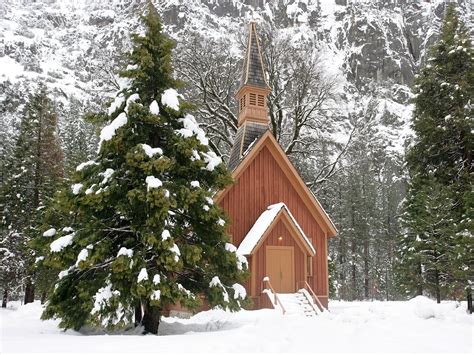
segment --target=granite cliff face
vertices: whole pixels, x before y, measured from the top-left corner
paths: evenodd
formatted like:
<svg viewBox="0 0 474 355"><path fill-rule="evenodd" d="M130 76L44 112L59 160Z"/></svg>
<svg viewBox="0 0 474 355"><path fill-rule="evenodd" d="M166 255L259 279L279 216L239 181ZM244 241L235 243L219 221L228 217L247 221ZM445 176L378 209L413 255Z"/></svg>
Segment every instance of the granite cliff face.
<svg viewBox="0 0 474 355"><path fill-rule="evenodd" d="M427 58L427 49L437 36L444 7L444 1L372 0L274 0L155 0L155 5L162 14L168 32L177 40L192 33L196 33L213 38L226 37L234 44L236 56L242 55L240 44L248 22L252 17L262 23L268 23L279 32L292 37L295 46L305 43L321 53L328 71L338 78L339 108L343 106L342 117L348 117L352 111L370 107L392 146L398 149L409 117L409 89L420 66ZM1 134L8 139L14 136L16 122L25 99L38 80L46 81L59 107L67 107L72 97L81 100L85 109L97 109L118 86L113 72L119 65L120 54L129 49L129 32L140 31L138 16L146 1L136 0L98 0L92 1L54 0L24 1L4 0L0 5L0 119L3 127L9 127L8 134ZM473 14L468 1L458 0L465 21ZM342 124L340 135L346 134Z"/></svg>

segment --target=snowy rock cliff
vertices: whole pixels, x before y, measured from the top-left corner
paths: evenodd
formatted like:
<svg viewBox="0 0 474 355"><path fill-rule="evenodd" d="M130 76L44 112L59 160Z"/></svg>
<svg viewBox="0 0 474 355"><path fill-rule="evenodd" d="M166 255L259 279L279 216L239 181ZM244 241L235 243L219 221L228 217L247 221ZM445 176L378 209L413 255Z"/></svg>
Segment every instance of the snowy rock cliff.
<svg viewBox="0 0 474 355"><path fill-rule="evenodd" d="M437 37L445 1L366 0L155 0L155 5L162 14L168 32L177 40L193 32L213 38L226 37L235 44L235 52L242 56L242 40L248 21L253 18L270 24L280 32L292 37L295 44L308 42L323 57L328 72L338 78L339 104L340 115L346 119L355 112L369 112L389 146L399 151L410 113L409 99L410 87L421 64L426 60L428 47ZM30 0L4 0L0 4L0 124L9 129L7 134L2 130L2 137L14 137L15 126L25 99L40 80L46 82L54 99L60 107L68 107L72 97L80 101L85 109L97 109L118 86L114 72L120 66L119 59L121 54L129 49L129 33L140 30L138 15L146 2L138 0ZM469 20L472 14L469 1L458 0L464 19ZM344 136L350 125L336 134Z"/></svg>

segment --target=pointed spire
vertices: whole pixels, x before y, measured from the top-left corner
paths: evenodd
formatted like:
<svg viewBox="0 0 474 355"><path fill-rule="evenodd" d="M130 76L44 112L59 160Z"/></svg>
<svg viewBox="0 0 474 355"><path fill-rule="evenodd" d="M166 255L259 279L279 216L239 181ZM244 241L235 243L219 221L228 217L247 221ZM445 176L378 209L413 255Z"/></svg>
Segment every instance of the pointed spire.
<svg viewBox="0 0 474 355"><path fill-rule="evenodd" d="M265 69L262 55L256 28L256 22L251 21L249 25L249 33L246 54L244 60L244 64L241 81L241 86L236 95L239 104L238 127L249 121L267 126L269 122L268 118L267 97L271 90L268 84L265 74Z"/></svg>
<svg viewBox="0 0 474 355"><path fill-rule="evenodd" d="M267 103L267 97L271 90L266 79L264 65L256 28L256 24L253 20L249 26L249 34L246 55L244 59L244 64L241 81L241 86L236 95L238 102L238 129L235 138L228 165L231 170L235 168L241 160L258 139L268 130L269 123Z"/></svg>
<svg viewBox="0 0 474 355"><path fill-rule="evenodd" d="M269 86L265 76L265 70L264 65L257 34L255 21L251 21L249 25L249 34L248 41L241 82L241 86L248 85L263 88L269 88Z"/></svg>

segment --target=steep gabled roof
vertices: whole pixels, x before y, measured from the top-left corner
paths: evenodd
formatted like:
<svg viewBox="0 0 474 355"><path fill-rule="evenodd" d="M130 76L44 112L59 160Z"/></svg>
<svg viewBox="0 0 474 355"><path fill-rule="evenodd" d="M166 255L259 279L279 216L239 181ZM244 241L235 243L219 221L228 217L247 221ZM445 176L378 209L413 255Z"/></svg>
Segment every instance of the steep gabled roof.
<svg viewBox="0 0 474 355"><path fill-rule="evenodd" d="M244 59L244 64L241 82L241 87L245 85L249 85L262 88L269 88L269 86L265 76L265 72L264 65L257 34L256 27L256 22L252 21L249 25L249 34L246 55Z"/></svg>
<svg viewBox="0 0 474 355"><path fill-rule="evenodd" d="M239 164L244 157L249 153L256 143L263 135L268 129L268 126L256 123L248 122L247 123L239 127L236 134L228 163L228 167L231 171L235 169Z"/></svg>
<svg viewBox="0 0 474 355"><path fill-rule="evenodd" d="M337 235L337 230L334 224L314 195L306 185L293 165L288 158L271 132L268 129L250 148L248 152L241 160L232 171L232 177L236 181L258 154L266 146L277 163L287 177L293 185L298 194L310 211L312 215L327 234L328 238ZM219 203L222 199L232 187L232 184L225 189L219 192L215 197L216 203Z"/></svg>
<svg viewBox="0 0 474 355"><path fill-rule="evenodd" d="M241 255L250 255L257 251L259 247L279 220L284 218L286 222L290 224L292 228L296 233L291 235L299 238L299 244L307 251L309 255L314 256L316 252L311 243L287 207L283 202L269 206L260 216L242 241L238 248L237 253Z"/></svg>

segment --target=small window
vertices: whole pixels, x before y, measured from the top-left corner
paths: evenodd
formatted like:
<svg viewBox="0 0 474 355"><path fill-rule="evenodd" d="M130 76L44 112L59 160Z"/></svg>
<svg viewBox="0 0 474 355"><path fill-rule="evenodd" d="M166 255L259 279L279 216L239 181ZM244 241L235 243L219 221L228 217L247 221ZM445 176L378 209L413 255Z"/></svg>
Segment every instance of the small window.
<svg viewBox="0 0 474 355"><path fill-rule="evenodd" d="M309 277L313 276L313 267L312 258L311 256L307 256L307 276Z"/></svg>
<svg viewBox="0 0 474 355"><path fill-rule="evenodd" d="M264 96L262 95L258 95L258 106L263 107L264 107Z"/></svg>
<svg viewBox="0 0 474 355"><path fill-rule="evenodd" d="M256 96L258 96L254 93L250 93L249 102L251 106L255 106L257 105L256 100L257 100Z"/></svg>

